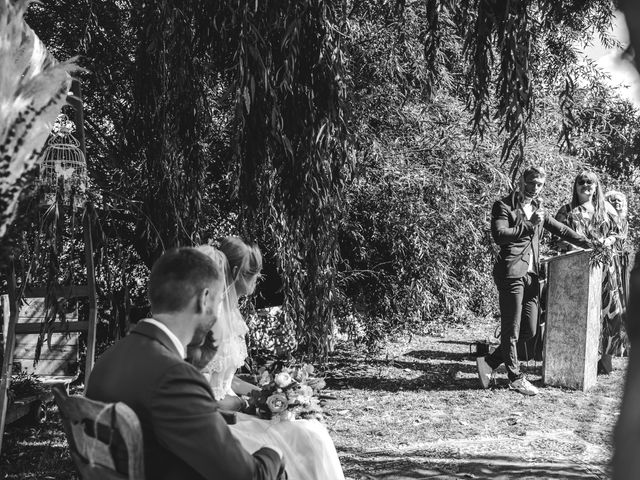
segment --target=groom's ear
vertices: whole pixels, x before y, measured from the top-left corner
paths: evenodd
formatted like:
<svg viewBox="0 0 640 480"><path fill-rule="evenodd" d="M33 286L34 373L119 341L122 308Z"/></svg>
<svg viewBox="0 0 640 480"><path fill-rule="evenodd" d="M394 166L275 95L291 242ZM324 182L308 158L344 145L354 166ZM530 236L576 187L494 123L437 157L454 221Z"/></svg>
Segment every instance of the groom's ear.
<svg viewBox="0 0 640 480"><path fill-rule="evenodd" d="M210 292L209 288L204 288L197 297L196 302L196 313L199 314L205 313L207 308Z"/></svg>

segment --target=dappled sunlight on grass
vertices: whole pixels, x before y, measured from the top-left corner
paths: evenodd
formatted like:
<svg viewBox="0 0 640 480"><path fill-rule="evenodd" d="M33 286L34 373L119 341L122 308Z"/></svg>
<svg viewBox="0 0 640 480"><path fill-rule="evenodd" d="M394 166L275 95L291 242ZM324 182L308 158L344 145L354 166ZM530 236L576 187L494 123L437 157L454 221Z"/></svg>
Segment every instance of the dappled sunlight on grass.
<svg viewBox="0 0 640 480"><path fill-rule="evenodd" d="M341 346L331 358L324 372L328 387L326 393L337 398L327 402L327 425L349 479L486 478L546 478L550 479L607 478L612 447L611 431L616 420L623 384L626 359L615 359L615 371L607 376L599 376L597 385L587 393L543 386L541 382L541 364L532 362L523 366L527 374L541 389L536 397L525 397L508 390L504 369L498 371L496 386L485 391L478 387L474 358L468 346L476 339L490 335L494 327L489 325L451 327L446 336L414 337L409 341L390 342L378 355L368 356L360 349ZM38 427L9 425L0 462L0 468L6 480L31 479L59 480L77 479L68 451L55 406L45 423Z"/></svg>
<svg viewBox="0 0 640 480"><path fill-rule="evenodd" d="M331 415L328 422L349 479L382 478L605 478L612 450L611 431L616 420L622 389L626 359L615 359L616 370L609 376L598 376L598 384L587 393L541 385L541 362L525 362L523 369L534 383L541 388L538 396L526 397L509 390L504 368L498 370L496 385L487 390L479 389L474 357L470 353L470 346L475 339L490 336L495 326L482 325L473 327L452 328L446 337L414 337L409 341L394 342L378 355L368 358L360 352L344 347L332 359L333 364L327 373L327 384L338 400L329 403Z"/></svg>
<svg viewBox="0 0 640 480"><path fill-rule="evenodd" d="M3 474L3 480L33 479L44 480L73 480L78 478L76 473L67 447L67 443L56 407L52 404L49 409L48 420L38 426L28 426L19 422L8 426L3 441L3 448L0 460L0 470Z"/></svg>

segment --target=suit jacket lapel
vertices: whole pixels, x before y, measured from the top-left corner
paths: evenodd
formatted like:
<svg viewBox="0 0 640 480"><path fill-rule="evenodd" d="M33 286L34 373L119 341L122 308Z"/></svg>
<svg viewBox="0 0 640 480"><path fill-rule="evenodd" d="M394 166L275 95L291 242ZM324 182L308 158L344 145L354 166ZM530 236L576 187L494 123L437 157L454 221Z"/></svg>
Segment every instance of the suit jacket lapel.
<svg viewBox="0 0 640 480"><path fill-rule="evenodd" d="M153 339L159 342L166 348L172 352L177 356L180 357L180 353L176 349L173 343L166 333L156 326L151 323L147 322L141 320L131 332L133 334L137 334L145 336Z"/></svg>

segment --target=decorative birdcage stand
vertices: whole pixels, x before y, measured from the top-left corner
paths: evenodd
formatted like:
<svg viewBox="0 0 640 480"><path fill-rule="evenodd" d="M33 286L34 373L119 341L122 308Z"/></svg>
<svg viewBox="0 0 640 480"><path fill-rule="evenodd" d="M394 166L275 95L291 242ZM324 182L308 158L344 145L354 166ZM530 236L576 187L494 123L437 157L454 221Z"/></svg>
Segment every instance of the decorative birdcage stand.
<svg viewBox="0 0 640 480"><path fill-rule="evenodd" d="M43 192L43 205L53 205L60 194L64 204L72 205L74 210L83 206L86 200L87 178L87 167L84 153L80 147L80 143L72 134L76 128L75 124L64 114L60 114L53 127L51 135L43 152L38 182Z"/></svg>
<svg viewBox="0 0 640 480"><path fill-rule="evenodd" d="M22 287L19 294L12 264L7 276L8 293L3 299L4 316L5 322L3 326L4 349L0 377L0 451L9 405L8 393L14 366L14 355L17 350L29 351L32 347L25 338L43 332L45 318L33 313L34 309L25 308L23 302L42 307L46 304L46 297L58 299L85 298L88 302L88 320L82 321L54 322L46 326L48 331L66 338L86 331L85 385L94 364L96 338L97 306L90 216L86 209L87 171L85 157L83 119L83 107L80 83L74 79L67 101L74 109L75 125L64 115L59 116L43 154L43 158L38 181L44 193L43 203L50 206L56 204L71 207L75 211L83 207L84 252L87 284L51 287L31 284ZM50 368L39 378L46 383L67 383L77 377L67 375L68 372L54 371L54 362L41 358L38 365L48 362ZM76 124L78 126L77 139L72 136ZM70 351L70 345L66 342L62 351Z"/></svg>

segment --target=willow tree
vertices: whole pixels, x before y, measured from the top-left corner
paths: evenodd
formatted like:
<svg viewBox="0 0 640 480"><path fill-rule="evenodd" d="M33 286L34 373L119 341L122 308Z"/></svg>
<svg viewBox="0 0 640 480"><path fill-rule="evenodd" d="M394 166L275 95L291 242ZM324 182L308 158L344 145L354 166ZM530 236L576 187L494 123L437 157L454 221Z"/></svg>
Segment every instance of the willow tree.
<svg viewBox="0 0 640 480"><path fill-rule="evenodd" d="M90 174L99 197L97 201L106 235L126 248L134 248L137 256L149 267L165 248L199 242L206 227L207 208L203 202L211 188L205 177L214 162L210 149L215 123L212 119L212 92L218 72L210 66L210 55L216 50L209 44L204 44L197 23L203 14L203 2L165 0L154 2L135 0L96 3L86 0L73 3L44 0L30 10L31 19L43 36L61 56L80 55L81 65L87 69L82 78L84 84L88 161Z"/></svg>
<svg viewBox="0 0 640 480"><path fill-rule="evenodd" d="M380 19L381 34L397 29L396 39L404 53L409 67L399 74L408 93L418 84L428 96L449 83L445 77L455 71L466 76L468 106L473 112L473 133L481 138L490 124L496 122L504 137L501 156L515 176L524 159L528 123L536 104L536 94L565 86L557 93L565 121L562 138L565 148L571 149L572 98L577 76L578 42L595 34L609 42L607 34L614 11L611 0L562 3L552 1L496 0L358 1L316 1L294 2L213 2L209 8L221 57L235 72L231 79L236 89L236 116L240 123L236 140L239 193L245 226L269 232L284 281L286 308L297 322L299 338L310 353L323 355L327 350L331 330L336 260L336 231L346 184L353 165L348 159L345 143L353 129L357 130L358 119L345 119L347 95L353 91L348 53L368 46L352 45L351 29L366 15ZM414 41L404 24L407 14L421 21L422 56L405 47ZM463 39L463 65L453 65L442 45L450 47L451 35ZM389 56L395 56L396 45L389 44Z"/></svg>
<svg viewBox="0 0 640 480"><path fill-rule="evenodd" d="M580 48L586 46L595 35L608 47L616 44L610 35L615 6L613 0L596 0L561 2L550 0L426 0L425 61L430 72L442 71L440 49L443 37L453 32L463 38L470 84L469 106L473 113L473 133L482 137L488 125L495 121L504 135L501 158L514 176L523 163L529 121L536 106L536 98L544 92L562 85L557 91L560 108L564 117L560 146L572 152L571 134L575 123L573 116L573 96L577 86L577 78L586 76L580 61Z"/></svg>
<svg viewBox="0 0 640 480"><path fill-rule="evenodd" d="M104 198L117 196L130 202L116 213L120 222L131 226L110 231L124 243L132 244L145 263L150 264L165 247L202 241L207 226L202 218L211 218L203 203L224 180L226 172L212 166L226 163L227 150L214 145L216 133L223 137L234 131L236 180L244 233L253 238L266 239L276 256L285 285L288 312L297 320L302 344L315 354L326 354L332 318L332 295L337 251L335 241L343 189L350 170L345 153L346 131L343 119L345 84L335 7L321 1L268 3L198 1L184 2L171 1L144 2L137 0L104 6L82 1L78 8L66 12L77 24L85 24L90 34L70 42L90 56L88 82L96 90L88 95L88 146L103 161L89 160ZM46 17L64 18L65 4L44 0L42 28L47 28ZM235 92L237 102L230 112L218 90ZM232 112L235 122L227 125L221 118ZM57 28L49 37L63 44ZM100 98L115 93L110 103ZM118 72L107 64L114 61Z"/></svg>
<svg viewBox="0 0 640 480"><path fill-rule="evenodd" d="M298 338L301 348L316 357L328 353L333 317L333 295L337 260L337 230L345 187L351 168L346 151L346 132L343 107L345 98L344 63L340 38L340 2L313 0L291 0L283 2L228 2L214 14L219 26L217 33L233 56L234 82L237 94L236 114L239 124L236 146L239 185L238 196L243 207L242 218L247 232L266 232L275 254L284 285L286 311L297 323Z"/></svg>
<svg viewBox="0 0 640 480"><path fill-rule="evenodd" d="M528 124L540 92L555 91L565 117L564 148L570 148L574 89L579 88L576 44L596 33L605 39L614 4L609 0L558 2L551 0L420 0L299 0L248 2L233 0L78 2L44 0L41 27L45 28L51 12L65 10L56 25L72 17L79 27L78 52L90 57L87 105L89 167L105 193L127 198L132 206L118 221L128 226L111 231L123 245L134 245L144 262L150 265L164 248L203 240L213 202L207 203L227 175L219 166L228 162L229 145L233 145L238 208L246 237L266 240L277 261L284 283L286 310L297 323L301 345L314 355L327 353L333 318L337 256L336 233L353 164L346 145L365 152L368 148L359 132L376 130L348 113L368 89L385 90L385 82L399 84L399 105L417 90L423 102L441 88L467 98L476 134L480 136L496 121L504 136L502 157L515 173L523 160ZM382 38L391 38L385 55L402 70L394 79L374 71L376 62L367 60L367 49L353 33L361 21L373 18ZM65 29L56 27L49 37L55 42L64 41ZM226 204L222 217L235 218L236 206ZM229 106L217 89L231 93L235 101ZM420 26L418 36L406 27L409 19ZM217 137L224 138L223 148L212 147ZM461 54L451 57L459 42ZM364 52L362 62L352 56Z"/></svg>
<svg viewBox="0 0 640 480"><path fill-rule="evenodd" d="M136 226L138 249L149 264L166 248L199 242L199 224L202 194L205 189L205 160L202 140L210 126L210 117L205 100L206 71L203 66L202 56L198 54L193 21L197 12L195 2L165 0L155 2L135 1L132 27L138 42L134 61L132 101L127 120L123 125L121 155L127 157L134 173L137 192L134 198L139 198L142 215Z"/></svg>

